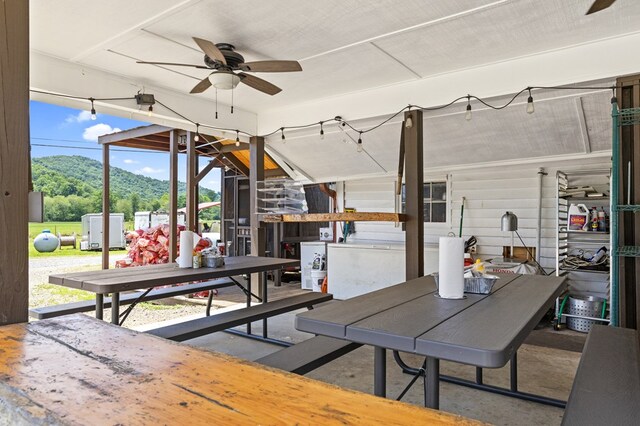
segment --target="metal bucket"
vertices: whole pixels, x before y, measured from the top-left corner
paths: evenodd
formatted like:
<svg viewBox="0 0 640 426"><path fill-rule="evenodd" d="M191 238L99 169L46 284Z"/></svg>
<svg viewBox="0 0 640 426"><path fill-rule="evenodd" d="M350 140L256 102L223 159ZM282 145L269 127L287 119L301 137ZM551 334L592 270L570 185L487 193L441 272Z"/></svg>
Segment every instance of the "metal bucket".
<svg viewBox="0 0 640 426"><path fill-rule="evenodd" d="M602 316L602 310L606 301L605 299L592 296L578 296L574 295L569 297L568 310L567 314L594 318L598 318ZM567 328L577 331L587 333L591 330L592 326L602 322L594 320L571 317L567 317L566 320Z"/></svg>

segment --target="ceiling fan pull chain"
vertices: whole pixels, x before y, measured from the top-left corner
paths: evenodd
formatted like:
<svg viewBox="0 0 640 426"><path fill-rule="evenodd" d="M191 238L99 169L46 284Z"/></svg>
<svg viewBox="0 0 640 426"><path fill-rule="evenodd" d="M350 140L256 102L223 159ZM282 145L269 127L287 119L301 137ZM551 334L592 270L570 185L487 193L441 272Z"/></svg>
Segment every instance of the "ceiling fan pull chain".
<svg viewBox="0 0 640 426"><path fill-rule="evenodd" d="M232 95L231 110L231 114L233 114L234 110L234 91L233 87L231 91Z"/></svg>
<svg viewBox="0 0 640 426"><path fill-rule="evenodd" d="M215 119L218 119L218 91L216 87L215 94Z"/></svg>

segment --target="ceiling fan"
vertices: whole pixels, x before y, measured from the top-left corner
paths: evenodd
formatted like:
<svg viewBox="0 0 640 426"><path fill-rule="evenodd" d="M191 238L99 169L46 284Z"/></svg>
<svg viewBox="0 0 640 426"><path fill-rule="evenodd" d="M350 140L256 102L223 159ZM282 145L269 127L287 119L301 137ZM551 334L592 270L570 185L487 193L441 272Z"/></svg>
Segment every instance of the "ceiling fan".
<svg viewBox="0 0 640 426"><path fill-rule="evenodd" d="M204 69L212 71L210 75L201 81L189 93L201 93L213 86L219 89L227 90L235 88L241 82L255 89L267 94L272 95L279 93L282 89L267 81L246 72L292 72L303 71L298 61L276 60L271 60L248 62L244 62L244 57L236 51L234 46L228 43L214 43L204 39L193 37L193 39L204 53L204 65L162 62L138 61L136 63L171 66L183 66Z"/></svg>
<svg viewBox="0 0 640 426"><path fill-rule="evenodd" d="M585 15L589 15L600 11L610 7L616 0L595 0Z"/></svg>

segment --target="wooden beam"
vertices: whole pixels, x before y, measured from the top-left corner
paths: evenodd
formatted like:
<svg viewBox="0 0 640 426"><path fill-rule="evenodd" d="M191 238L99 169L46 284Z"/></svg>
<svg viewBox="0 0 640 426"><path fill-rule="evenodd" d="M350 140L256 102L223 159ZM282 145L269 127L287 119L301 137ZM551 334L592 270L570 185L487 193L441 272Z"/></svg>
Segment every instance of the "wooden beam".
<svg viewBox="0 0 640 426"><path fill-rule="evenodd" d="M102 218L102 269L109 269L109 244L110 222L110 163L109 144L103 144L103 194L102 201L103 205Z"/></svg>
<svg viewBox="0 0 640 426"><path fill-rule="evenodd" d="M257 214L258 210L258 204L256 195L258 182L264 181L264 149L265 141L263 137L250 137L250 175L249 173L250 189L249 196L250 202L251 247L251 256L264 256L266 248L266 230L262 223L259 215ZM259 283L258 288L260 297L264 297L263 290L263 274L252 274L252 282Z"/></svg>
<svg viewBox="0 0 640 426"><path fill-rule="evenodd" d="M195 197L195 188L197 184L195 181L195 177L197 169L197 156L195 148L194 134L188 131L186 134L187 144L187 191L186 198L187 220L187 228L193 232L197 231L196 226L197 204Z"/></svg>
<svg viewBox="0 0 640 426"><path fill-rule="evenodd" d="M245 151L249 150L249 146L245 143L241 143L241 145L239 146L235 146L235 144L230 144L224 145L220 144L216 147L220 153L228 153L240 151Z"/></svg>
<svg viewBox="0 0 640 426"><path fill-rule="evenodd" d="M170 230L169 253L169 261L174 262L177 257L177 237L178 239L177 228L178 224L177 219L178 181L178 155L179 145L178 147L179 137L178 133L176 129L170 131L170 169L169 190Z"/></svg>
<svg viewBox="0 0 640 426"><path fill-rule="evenodd" d="M586 121L585 113L583 103L582 97L577 97L574 101L578 121L582 140L584 153L588 154L592 152L591 145L588 127Z"/></svg>
<svg viewBox="0 0 640 426"><path fill-rule="evenodd" d="M250 169L245 166L239 159L232 154L231 154L223 156L227 159L228 162L232 164L235 169L241 174L248 177L250 174Z"/></svg>
<svg viewBox="0 0 640 426"><path fill-rule="evenodd" d="M4 245L0 250L0 325L24 322L28 320L29 268L28 255L28 207L29 131L29 1L1 1L0 6L0 84L0 233Z"/></svg>
<svg viewBox="0 0 640 426"><path fill-rule="evenodd" d="M195 178L195 182L198 183L216 166L216 161L218 157L214 157L214 158L210 160L203 170L198 173Z"/></svg>
<svg viewBox="0 0 640 426"><path fill-rule="evenodd" d="M366 212L355 212L353 213L325 213L303 214L264 215L262 217L263 222L326 222L347 221L392 222L405 222L408 216L404 214L390 213Z"/></svg>
<svg viewBox="0 0 640 426"><path fill-rule="evenodd" d="M155 125L149 125L115 133L104 135L99 137L98 140L100 144L104 144L123 141L129 139L152 135L163 132L167 132L173 130L170 128L165 126Z"/></svg>
<svg viewBox="0 0 640 426"><path fill-rule="evenodd" d="M423 188L424 184L423 169L423 114L421 110L405 111L404 124L402 129L404 142L405 156L405 171L406 217L405 247L406 281L424 276L424 200ZM408 121L411 125L407 126Z"/></svg>

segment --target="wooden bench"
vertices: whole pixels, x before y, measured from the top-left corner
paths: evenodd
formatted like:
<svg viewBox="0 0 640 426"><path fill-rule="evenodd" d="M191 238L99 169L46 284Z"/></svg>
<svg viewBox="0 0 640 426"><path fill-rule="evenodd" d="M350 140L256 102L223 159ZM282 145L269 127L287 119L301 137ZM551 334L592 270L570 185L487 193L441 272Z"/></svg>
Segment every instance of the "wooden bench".
<svg viewBox="0 0 640 426"><path fill-rule="evenodd" d="M595 325L589 333L562 421L562 425L585 425L592 424L627 425L638 424L640 417L640 333L636 330Z"/></svg>
<svg viewBox="0 0 640 426"><path fill-rule="evenodd" d="M141 302L163 299L181 295L194 293L209 290L233 286L237 284L231 279L224 278L205 282L164 288L154 289L144 296ZM77 313L88 312L96 309L96 305L95 300L87 300L85 301L75 302L51 306L35 308L29 310L30 316L39 320ZM120 298L120 304L125 305L135 303L145 292L137 292L122 294ZM111 297L104 297L104 308L111 308Z"/></svg>
<svg viewBox="0 0 640 426"><path fill-rule="evenodd" d="M278 351L257 360L254 362L264 365L297 374L303 375L332 361L362 346L361 344L324 336L317 336L302 342Z"/></svg>
<svg viewBox="0 0 640 426"><path fill-rule="evenodd" d="M151 330L147 333L170 340L179 341L184 341L244 324L264 319L299 309L312 306L332 299L332 294L310 292L262 304L217 314Z"/></svg>

